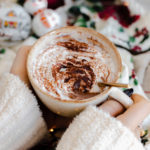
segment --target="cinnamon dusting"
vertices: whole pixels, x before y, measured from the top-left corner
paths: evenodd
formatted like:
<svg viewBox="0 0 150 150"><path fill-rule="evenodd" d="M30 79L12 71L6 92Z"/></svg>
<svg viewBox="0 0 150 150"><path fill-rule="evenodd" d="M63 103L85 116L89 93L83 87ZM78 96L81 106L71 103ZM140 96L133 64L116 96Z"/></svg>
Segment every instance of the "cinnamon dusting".
<svg viewBox="0 0 150 150"><path fill-rule="evenodd" d="M87 52L88 46L88 44L83 42L80 42L74 39L69 39L68 41L64 42L57 42L57 45L60 46L67 48L67 50L79 52Z"/></svg>

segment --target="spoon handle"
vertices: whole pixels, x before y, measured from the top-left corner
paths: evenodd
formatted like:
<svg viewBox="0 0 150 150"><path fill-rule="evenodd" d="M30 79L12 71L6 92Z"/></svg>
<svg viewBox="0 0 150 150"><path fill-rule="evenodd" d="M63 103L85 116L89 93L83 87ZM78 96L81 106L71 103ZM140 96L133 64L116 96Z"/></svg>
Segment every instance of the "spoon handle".
<svg viewBox="0 0 150 150"><path fill-rule="evenodd" d="M103 82L99 82L98 85L99 87L104 86L112 86L116 87L129 88L130 87L129 84L115 83L109 83Z"/></svg>

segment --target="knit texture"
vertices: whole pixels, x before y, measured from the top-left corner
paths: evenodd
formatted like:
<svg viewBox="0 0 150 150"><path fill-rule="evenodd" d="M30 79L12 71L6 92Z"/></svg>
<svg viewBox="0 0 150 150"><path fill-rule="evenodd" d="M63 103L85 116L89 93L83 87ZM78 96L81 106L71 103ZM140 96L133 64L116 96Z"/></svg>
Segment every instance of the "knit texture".
<svg viewBox="0 0 150 150"><path fill-rule="evenodd" d="M11 74L5 74L5 75L1 77L0 82L0 150L10 150L8 149L15 150L24 150L29 148L32 146L42 138L46 131L46 126L44 121L42 117L41 118L41 113L37 104L36 98L32 95L31 91L21 82L19 78Z"/></svg>
<svg viewBox="0 0 150 150"><path fill-rule="evenodd" d="M131 131L125 127L118 121L114 118L110 117L110 115L109 115L101 110L100 110L93 106L90 106L78 116L76 117L62 137L57 147L57 150L144 150L144 149L142 145L136 138Z"/></svg>

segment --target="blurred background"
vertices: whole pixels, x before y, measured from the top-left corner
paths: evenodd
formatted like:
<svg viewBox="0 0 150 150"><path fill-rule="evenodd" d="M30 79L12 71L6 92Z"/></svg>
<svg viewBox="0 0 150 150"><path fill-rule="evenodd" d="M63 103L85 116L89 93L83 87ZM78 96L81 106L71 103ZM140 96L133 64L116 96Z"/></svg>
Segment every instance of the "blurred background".
<svg viewBox="0 0 150 150"><path fill-rule="evenodd" d="M121 56L124 65L122 75L120 79L122 78L125 83L129 83L134 90L134 92L140 93L142 95L150 98L150 28L150 0L80 0L4 0L0 0L0 76L5 73L9 72L17 52L22 45L32 45L43 35L55 29L66 26L79 26L93 29L103 34L113 42L117 48ZM66 128L56 128L55 124L52 124L52 128L50 130L50 134L42 141L36 146L32 149L38 150L40 149L44 150L49 149L49 145L51 145L51 149L55 149L58 140L65 129ZM54 119L57 116L53 116ZM147 129L149 127L145 125Z"/></svg>

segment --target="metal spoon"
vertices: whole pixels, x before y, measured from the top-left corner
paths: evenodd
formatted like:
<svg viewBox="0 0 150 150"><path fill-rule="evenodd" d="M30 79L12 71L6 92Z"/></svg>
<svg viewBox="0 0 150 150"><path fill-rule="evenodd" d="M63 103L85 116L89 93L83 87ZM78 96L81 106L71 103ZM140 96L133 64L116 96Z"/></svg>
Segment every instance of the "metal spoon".
<svg viewBox="0 0 150 150"><path fill-rule="evenodd" d="M115 83L101 82L99 82L98 85L99 87L106 86L111 86L125 88L130 88L129 84Z"/></svg>

